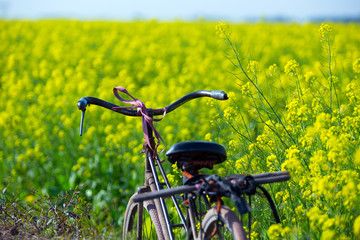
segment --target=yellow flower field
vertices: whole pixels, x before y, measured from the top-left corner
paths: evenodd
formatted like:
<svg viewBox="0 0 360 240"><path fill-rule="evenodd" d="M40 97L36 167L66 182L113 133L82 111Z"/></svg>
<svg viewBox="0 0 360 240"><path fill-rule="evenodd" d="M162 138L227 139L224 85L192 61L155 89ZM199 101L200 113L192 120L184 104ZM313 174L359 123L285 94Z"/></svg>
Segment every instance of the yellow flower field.
<svg viewBox="0 0 360 240"><path fill-rule="evenodd" d="M220 175L235 173L257 173L268 171L290 170L292 178L289 182L267 187L276 201L282 223L275 226L270 208L262 197L255 198L253 212L253 238L268 239L355 239L360 238L360 104L360 26L356 24L228 24L202 21L194 22L159 22L155 21L115 22L87 22L64 20L44 20L40 21L0 21L0 92L2 101L0 108L0 187L17 191L30 205L34 200L32 189L55 196L62 191L84 184L87 200L92 203L92 211L99 226L121 228L122 216L129 196L143 183L142 135L141 121L93 106L88 107L85 115L84 136L79 137L80 112L75 104L82 97L91 95L120 105L111 91L115 86L123 86L135 97L143 101L149 108L162 108L187 93L198 90L225 90L230 99L224 103L202 98L192 101L166 116L156 127L165 141L165 150L176 142L190 140L216 141L224 145L228 152L228 161L214 169ZM174 185L180 177L169 163L164 164Z"/></svg>

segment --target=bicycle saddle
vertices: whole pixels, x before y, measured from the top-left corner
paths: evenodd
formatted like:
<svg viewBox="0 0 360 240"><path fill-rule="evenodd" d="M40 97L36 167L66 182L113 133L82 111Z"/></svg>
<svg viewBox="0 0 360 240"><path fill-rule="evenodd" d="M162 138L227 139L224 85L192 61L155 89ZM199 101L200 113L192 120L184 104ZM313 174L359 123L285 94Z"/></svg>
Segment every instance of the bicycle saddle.
<svg viewBox="0 0 360 240"><path fill-rule="evenodd" d="M188 163L192 165L199 165L199 169L205 167L212 169L212 166L225 161L227 157L225 148L221 145L216 143L211 142L199 141L188 141L184 142L181 142L174 145L170 147L170 149L166 153L166 157L167 155L169 161L173 164L177 162L184 162Z"/></svg>

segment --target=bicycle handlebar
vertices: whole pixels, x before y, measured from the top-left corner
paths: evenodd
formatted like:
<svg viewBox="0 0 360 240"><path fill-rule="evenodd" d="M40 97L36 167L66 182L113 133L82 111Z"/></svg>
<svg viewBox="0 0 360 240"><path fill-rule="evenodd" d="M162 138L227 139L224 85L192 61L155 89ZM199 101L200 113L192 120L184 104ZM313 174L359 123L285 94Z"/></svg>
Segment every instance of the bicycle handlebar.
<svg viewBox="0 0 360 240"><path fill-rule="evenodd" d="M166 112L168 113L174 110L185 103L193 99L203 97L210 97L219 100L227 100L228 98L226 93L222 91L216 91L218 90L212 91L202 90L200 91L193 92L184 96L168 106ZM118 106L114 104L97 98L91 97L83 97L78 101L77 105L80 111L85 111L87 106L91 104L97 105L111 110L113 108ZM115 111L124 115L131 116L138 116L137 110L124 109L116 109ZM150 114L154 115L163 115L165 109L147 109Z"/></svg>
<svg viewBox="0 0 360 240"><path fill-rule="evenodd" d="M247 186L252 187L250 183L250 186L247 182L252 180L257 188L258 185L278 182L282 182L286 181L290 179L290 175L288 171L281 171L277 172L270 172L246 176L244 181L243 178L245 176L235 175L231 175L230 179L235 180L230 182L233 185L241 185L242 187ZM134 199L134 202L140 202L156 198L167 197L178 194L181 194L198 191L203 183L199 183L194 185L186 185L167 189L163 189L158 191L153 192L149 192L137 195ZM222 180L227 180L227 178L223 178ZM246 190L243 192L247 192Z"/></svg>
<svg viewBox="0 0 360 240"><path fill-rule="evenodd" d="M151 108L146 109L147 113L151 116L156 115L163 115L165 110L168 113L174 110L188 101L196 98L203 97L210 97L219 100L227 100L228 98L226 93L222 91L216 91L218 90L212 91L203 90L199 91L193 92L184 96L168 106L168 107L160 109L149 109ZM80 126L80 136L82 136L84 118L86 107L91 104L97 105L116 112L129 116L139 116L138 111L130 109L122 108L118 108L119 106L109 102L93 97L82 97L77 103L78 109L82 111Z"/></svg>

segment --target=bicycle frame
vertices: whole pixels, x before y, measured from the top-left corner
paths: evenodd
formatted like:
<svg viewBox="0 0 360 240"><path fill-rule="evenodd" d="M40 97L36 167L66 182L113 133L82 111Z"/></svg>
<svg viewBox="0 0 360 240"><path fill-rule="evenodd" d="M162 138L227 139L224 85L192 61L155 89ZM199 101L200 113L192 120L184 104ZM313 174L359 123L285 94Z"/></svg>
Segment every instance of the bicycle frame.
<svg viewBox="0 0 360 240"><path fill-rule="evenodd" d="M190 230L194 236L200 235L200 240L202 232L197 233L195 220L196 218L197 210L194 199L195 196L200 197L191 193L189 193L187 197L189 208L188 206L187 214L189 222L187 223L183 213L175 196L173 194L171 197L174 205L181 220L181 224L175 225L171 224L168 213L166 205L163 198L160 198L156 200L154 199L159 217L162 225L163 230L170 239L174 239L173 232L173 226L180 227L184 227L187 235L188 235ZM158 167L161 175L167 188L172 188L167 178L165 171L159 158L157 154L153 159L153 151L145 143L145 187L146 191L140 186L138 193L140 194L149 191L159 191L162 187L163 184L160 182L156 166ZM155 146L155 143L150 126L148 125L149 137L152 147ZM208 200L205 195L202 195L203 201L201 201L205 203L207 210L211 208L210 204ZM142 226L141 213L138 216L138 226ZM138 209L143 209L140 204ZM142 229L138 229L138 233L140 233ZM200 207L198 211L201 211ZM198 213L201 215L201 212Z"/></svg>
<svg viewBox="0 0 360 240"><path fill-rule="evenodd" d="M159 158L157 153L153 159L153 151L150 147L145 144L145 188L150 187L150 191L157 191L161 189L164 184L167 188L171 188L171 186L166 175L165 171ZM173 232L168 213L167 207L165 203L164 199L160 198L161 199L155 200L157 210L160 220L161 224L166 235L168 235L169 239L174 239ZM188 230L184 215L179 205L175 196L171 196L173 202L180 218L183 226L187 232ZM149 139L153 148L155 145L155 143L151 126L147 125L149 135ZM164 180L163 184L160 182L156 166L158 167L161 175ZM138 222L138 226L142 226L141 222ZM139 190L139 194L143 192L143 190ZM142 221L140 218L138 221ZM137 216L141 216L140 214Z"/></svg>

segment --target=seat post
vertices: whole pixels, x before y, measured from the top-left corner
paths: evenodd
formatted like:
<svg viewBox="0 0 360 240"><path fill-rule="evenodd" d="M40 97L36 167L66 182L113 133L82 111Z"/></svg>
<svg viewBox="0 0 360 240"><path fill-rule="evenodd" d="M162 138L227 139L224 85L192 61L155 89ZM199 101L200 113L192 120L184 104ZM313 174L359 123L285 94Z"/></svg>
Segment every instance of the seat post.
<svg viewBox="0 0 360 240"><path fill-rule="evenodd" d="M189 179L200 174L198 169L192 164L190 162L182 161L178 161L177 164L178 168L182 171L183 175L183 183L184 185L187 181Z"/></svg>

